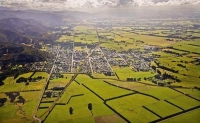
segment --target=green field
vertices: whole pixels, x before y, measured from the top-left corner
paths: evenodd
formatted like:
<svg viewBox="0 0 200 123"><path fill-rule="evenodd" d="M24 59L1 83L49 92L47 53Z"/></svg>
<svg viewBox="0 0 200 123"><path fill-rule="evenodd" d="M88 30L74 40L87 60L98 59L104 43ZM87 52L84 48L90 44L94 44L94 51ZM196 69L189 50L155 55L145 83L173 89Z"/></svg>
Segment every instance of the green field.
<svg viewBox="0 0 200 123"><path fill-rule="evenodd" d="M180 42L173 45L173 47L177 49L184 50L191 52L200 53L200 48L197 46L192 46L188 44L197 44L198 46L199 42L199 41L194 42L190 41L183 41L185 42Z"/></svg>
<svg viewBox="0 0 200 123"><path fill-rule="evenodd" d="M126 82L127 78L141 78L143 80L145 76L146 78L154 76L155 74L151 72L135 72L129 67L120 67L122 68L118 67L113 67L114 73L115 71L120 79L121 80L125 80Z"/></svg>
<svg viewBox="0 0 200 123"><path fill-rule="evenodd" d="M128 96L114 100L109 101L106 103L115 109L115 110L121 114L130 121L133 122L149 122L158 119L158 117L142 107L144 105L145 105L157 102L158 101L154 99L149 97L138 94L133 94L135 95ZM142 114L144 115L141 115Z"/></svg>
<svg viewBox="0 0 200 123"><path fill-rule="evenodd" d="M91 53L90 57L96 58L92 52L96 48L104 48L108 50L100 57L111 57L106 52L113 52L113 63L126 60L128 66L122 68L121 65L111 66L115 76L106 76L105 73L91 73L79 74L68 87L67 85L75 74L67 74L52 72L51 77L47 72L29 72L19 75L14 80L14 75L8 75L0 87L0 98L2 102L0 102L0 123L35 123L33 120L33 115L39 102L40 97L43 96L36 115L39 119L42 114L41 120L45 119L44 123L123 123L127 123L122 117L133 123L145 123L154 121L190 109L190 111L160 122L173 123L177 122L184 123L199 123L200 109L191 109L200 105L200 74L200 21L194 19L190 20L185 18L177 19L168 18L166 19L141 20L134 19L132 20L120 18L124 21L112 20L112 24L107 20L96 20L92 19L86 20L82 20L83 24L77 20L73 22L66 22L70 25L55 28L57 31L47 32L58 38L48 47L45 43L45 39L38 42L42 42L39 49L43 51L51 51L47 48L53 47L57 50L51 53L54 54L60 49L64 58L64 53L69 52L73 54L73 58L80 56L73 51L81 51ZM34 82L30 82L27 86L25 82L19 83L15 83L20 77L29 78L34 73L33 78L42 77L42 79ZM150 69L146 72L133 70L136 64L142 68L147 65L139 62L144 62L151 63ZM12 70L20 70L24 65L18 64L11 67ZM73 62L73 67L78 62L84 65L84 61L88 62L87 58ZM54 104L55 100L55 107L49 112L43 115L46 110ZM67 87L63 94L58 95L63 91L53 87ZM49 77L50 77L48 88L44 88ZM48 97L46 92L57 93ZM24 104L20 102L20 95L25 100ZM92 105L92 110L87 109L90 102ZM133 78L137 81L128 81L127 78ZM74 111L70 115L70 106ZM53 63L48 64L49 58L46 62L49 67ZM103 65L99 64L98 68L90 67L97 69ZM2 99L6 99L4 106ZM56 61L61 59L51 58ZM98 59L95 64L91 63L93 65L98 64ZM121 59L120 55L126 57ZM165 73L169 76L163 77ZM41 95L44 89L45 94ZM18 95L11 101L15 95L12 94ZM154 47L151 49L146 49L149 47ZM164 85L159 85L162 81ZM0 62L0 68L3 66ZM30 65L36 64L32 62Z"/></svg>
<svg viewBox="0 0 200 123"><path fill-rule="evenodd" d="M49 116L45 122L85 122L89 122L93 123L95 117L103 116L107 116L115 114L114 112L104 105L101 99L100 99L83 86L76 83L77 82L72 82L68 89L65 92L58 102L59 103L64 103L67 105L56 105L52 112L51 112ZM92 113L89 111L87 105L90 103L92 103L93 107ZM70 115L69 110L70 107L72 107L74 111L72 115ZM70 97L74 95L78 95L79 94L84 94L81 96L72 97L70 101L69 100ZM63 115L58 115L61 113L63 114L67 117L63 117ZM68 105L67 103L68 101Z"/></svg>
<svg viewBox="0 0 200 123"><path fill-rule="evenodd" d="M189 95L198 99L200 99L200 91L196 89L185 89L179 88L176 90L178 90L184 93Z"/></svg>
<svg viewBox="0 0 200 123"><path fill-rule="evenodd" d="M41 76L45 78L43 79L42 79L36 82L30 82L29 85L25 85L25 83L16 83L16 80L21 77L29 78L33 73L34 72L30 72L25 74L19 75L15 80L14 77L7 77L4 81L5 84L2 86L0 86L0 92L8 92L19 91L34 90L42 90L46 81L46 80L48 76L49 75L45 72L36 72L33 76L32 78L38 78L36 77Z"/></svg>
<svg viewBox="0 0 200 123"><path fill-rule="evenodd" d="M56 77L50 80L50 82L48 88L50 89L54 87L60 87L58 86L64 87L70 80L73 75L74 74L62 74L63 76L63 78L56 78Z"/></svg>
<svg viewBox="0 0 200 123"><path fill-rule="evenodd" d="M79 75L76 80L81 83L84 84L100 96L104 99L106 99L122 95L127 94L132 92L130 91L129 91L119 88L112 86L106 83L101 80L95 80L95 81L87 76L85 75ZM105 91L102 91L103 90Z"/></svg>
<svg viewBox="0 0 200 123"><path fill-rule="evenodd" d="M174 117L170 119L164 121L161 123L178 123L176 122L186 123L190 122L195 123L199 123L200 121L199 117L200 111L200 109L196 109L196 110L186 113L176 117Z"/></svg>
<svg viewBox="0 0 200 123"><path fill-rule="evenodd" d="M28 123L33 121L33 119L32 117L39 100L39 96L37 95L41 95L41 91L38 91L34 92L20 92L20 96L21 96L25 99L25 103L24 104L20 103L17 103L18 97L16 98L14 102L10 102L10 99L4 94L0 94L0 98L5 97L7 98L7 102L5 103L3 107L0 108L0 121L4 123L9 122L15 122L17 123L26 122Z"/></svg>
<svg viewBox="0 0 200 123"><path fill-rule="evenodd" d="M175 97L178 96L182 95L182 94L175 91L167 87L162 87L156 86L146 85L141 83L129 82L123 82L117 81L109 80L107 81L115 85L116 85L130 89L144 93L149 94L156 97L160 99L170 99Z"/></svg>
<svg viewBox="0 0 200 123"><path fill-rule="evenodd" d="M180 107L184 109L188 109L193 107L198 106L200 105L200 102L186 96L185 96L181 95L183 96L178 96L171 99L168 99L168 101L174 104L179 106Z"/></svg>
<svg viewBox="0 0 200 123"><path fill-rule="evenodd" d="M145 105L146 107L157 114L162 117L166 117L166 116L174 114L182 111L182 110L168 103L163 101L161 101L151 104Z"/></svg>
<svg viewBox="0 0 200 123"><path fill-rule="evenodd" d="M74 40L74 36L63 35L56 41L59 42L66 42L73 41Z"/></svg>

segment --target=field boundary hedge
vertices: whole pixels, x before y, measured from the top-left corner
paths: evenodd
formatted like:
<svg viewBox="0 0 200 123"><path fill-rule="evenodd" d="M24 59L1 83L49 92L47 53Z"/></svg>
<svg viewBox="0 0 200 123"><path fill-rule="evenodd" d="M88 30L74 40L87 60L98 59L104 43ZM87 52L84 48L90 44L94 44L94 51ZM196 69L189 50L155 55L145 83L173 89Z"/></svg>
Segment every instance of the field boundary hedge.
<svg viewBox="0 0 200 123"><path fill-rule="evenodd" d="M167 116L157 120L150 122L151 123L155 123L168 119L182 114L195 110L200 108L200 104L199 106L194 107L180 112Z"/></svg>
<svg viewBox="0 0 200 123"><path fill-rule="evenodd" d="M101 100L105 101L101 96L96 93L91 89L84 84L82 84L83 86L89 90L94 94L100 98Z"/></svg>
<svg viewBox="0 0 200 123"><path fill-rule="evenodd" d="M163 100L166 102L182 110L183 112L184 109L170 102L171 101Z"/></svg>
<svg viewBox="0 0 200 123"><path fill-rule="evenodd" d="M131 93L119 96L113 97L114 98L105 99L106 102L112 100L124 97L129 96L134 94L138 94L134 92Z"/></svg>
<svg viewBox="0 0 200 123"><path fill-rule="evenodd" d="M119 81L120 79L117 73L115 71L115 74L118 79Z"/></svg>
<svg viewBox="0 0 200 123"><path fill-rule="evenodd" d="M127 122L130 123L132 123L130 121L118 112L113 108L110 106L105 102L104 103L105 105L114 112Z"/></svg>
<svg viewBox="0 0 200 123"><path fill-rule="evenodd" d="M200 100L191 96L180 91L170 87L169 88L182 94L195 100L200 102Z"/></svg>
<svg viewBox="0 0 200 123"><path fill-rule="evenodd" d="M80 83L78 81L74 80L76 83L80 85Z"/></svg>
<svg viewBox="0 0 200 123"><path fill-rule="evenodd" d="M70 102L71 98L73 98L79 96L83 96L85 94L78 94L76 95L72 95L69 99L66 104L68 104Z"/></svg>
<svg viewBox="0 0 200 123"><path fill-rule="evenodd" d="M53 103L55 101L43 101L40 103Z"/></svg>
<svg viewBox="0 0 200 123"><path fill-rule="evenodd" d="M155 115L160 118L162 118L162 117L153 111L148 108L144 106L141 106L144 108Z"/></svg>
<svg viewBox="0 0 200 123"><path fill-rule="evenodd" d="M127 90L132 91L139 94L143 95L148 96L157 100L161 100L160 99L154 96L147 94L134 90L123 87L118 86L110 83L106 81L104 81L104 82L113 86Z"/></svg>

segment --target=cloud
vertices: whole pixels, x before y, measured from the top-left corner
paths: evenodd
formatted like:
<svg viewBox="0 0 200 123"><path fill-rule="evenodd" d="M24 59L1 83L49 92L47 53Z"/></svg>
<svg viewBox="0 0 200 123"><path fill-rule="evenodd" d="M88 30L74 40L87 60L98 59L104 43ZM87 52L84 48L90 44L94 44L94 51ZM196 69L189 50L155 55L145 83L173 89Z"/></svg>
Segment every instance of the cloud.
<svg viewBox="0 0 200 123"><path fill-rule="evenodd" d="M7 7L23 8L38 9L46 9L59 10L63 10L71 8L86 8L111 7L133 6L158 6L175 5L194 4L200 4L200 1L198 0L0 0L0 6Z"/></svg>

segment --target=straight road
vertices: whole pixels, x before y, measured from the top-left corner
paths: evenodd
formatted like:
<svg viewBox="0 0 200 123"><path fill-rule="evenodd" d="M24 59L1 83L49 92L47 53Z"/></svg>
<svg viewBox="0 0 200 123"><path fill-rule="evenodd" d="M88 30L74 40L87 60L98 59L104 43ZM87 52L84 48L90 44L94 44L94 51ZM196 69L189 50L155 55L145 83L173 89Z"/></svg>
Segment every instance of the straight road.
<svg viewBox="0 0 200 123"><path fill-rule="evenodd" d="M33 116L34 120L38 121L40 123L42 122L41 119L37 118L36 115L37 112L39 107L42 100L42 98L49 83L49 82L51 75L53 72L55 65L55 63L59 55L59 50L57 47L57 51L56 58L55 59L52 67L48 77L46 81L46 83L43 89L42 96L41 94L40 99L34 112Z"/></svg>

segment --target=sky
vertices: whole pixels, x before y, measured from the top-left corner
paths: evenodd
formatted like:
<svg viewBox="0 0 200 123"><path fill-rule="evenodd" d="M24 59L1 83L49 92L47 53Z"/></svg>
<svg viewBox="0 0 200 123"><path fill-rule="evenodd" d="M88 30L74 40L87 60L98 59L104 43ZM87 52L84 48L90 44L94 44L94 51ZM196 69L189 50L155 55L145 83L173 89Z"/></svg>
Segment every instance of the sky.
<svg viewBox="0 0 200 123"><path fill-rule="evenodd" d="M45 9L60 10L64 10L72 8L114 8L123 7L130 6L128 7L143 6L168 6L187 5L193 5L200 4L200 0L0 0L0 6L5 7L16 8L20 8L39 9Z"/></svg>

